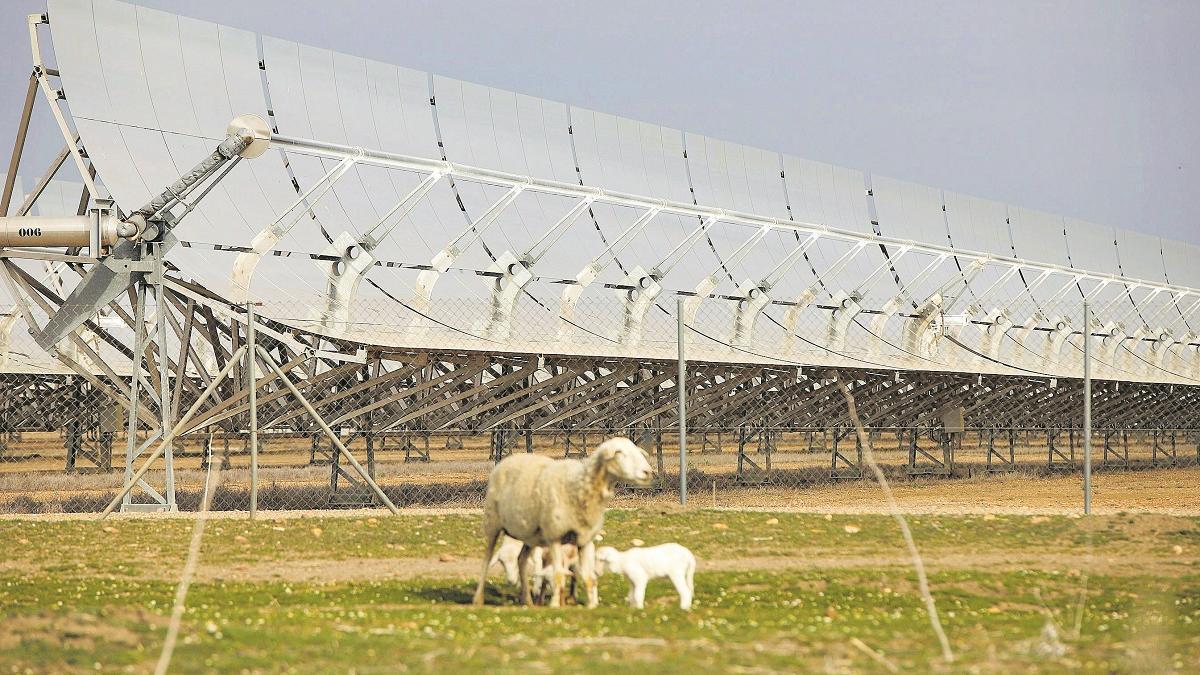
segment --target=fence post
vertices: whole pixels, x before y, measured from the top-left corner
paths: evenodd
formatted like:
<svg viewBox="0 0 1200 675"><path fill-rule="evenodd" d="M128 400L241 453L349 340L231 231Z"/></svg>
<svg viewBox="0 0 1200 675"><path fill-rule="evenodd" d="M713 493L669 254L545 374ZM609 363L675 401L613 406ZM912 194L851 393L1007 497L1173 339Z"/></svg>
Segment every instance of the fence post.
<svg viewBox="0 0 1200 675"><path fill-rule="evenodd" d="M246 363L248 385L250 440L250 497L249 516L252 520L256 517L258 497L258 434L256 395L257 379L255 375L256 347L254 302L247 302L247 340Z"/></svg>
<svg viewBox="0 0 1200 675"><path fill-rule="evenodd" d="M1084 471L1083 475L1084 509L1084 514L1090 514L1092 493L1091 479L1092 443L1091 399L1092 390L1090 360L1091 341L1090 324L1090 310L1088 302L1084 299L1083 308L1083 323L1084 327L1083 344L1083 398Z"/></svg>
<svg viewBox="0 0 1200 675"><path fill-rule="evenodd" d="M680 505L686 506L687 502L687 429L686 406L686 368L685 343L684 299L681 295L677 299L677 353L678 369L676 386L678 399L679 439Z"/></svg>

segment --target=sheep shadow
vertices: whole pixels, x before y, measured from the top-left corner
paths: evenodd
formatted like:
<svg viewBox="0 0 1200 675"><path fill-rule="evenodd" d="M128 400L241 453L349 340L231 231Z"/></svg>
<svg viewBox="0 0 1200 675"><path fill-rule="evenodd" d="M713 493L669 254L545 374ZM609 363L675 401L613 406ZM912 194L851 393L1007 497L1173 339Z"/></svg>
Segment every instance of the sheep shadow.
<svg viewBox="0 0 1200 675"><path fill-rule="evenodd" d="M453 585L441 585L425 586L415 590L414 595L423 599L439 604L449 604L468 605L472 603L476 582L471 582L465 586L460 582L451 582ZM497 588L495 584L489 583L485 590L485 605L513 605L518 604L516 590L512 590Z"/></svg>
<svg viewBox="0 0 1200 675"><path fill-rule="evenodd" d="M471 605L475 588L475 582L463 585L459 582L453 585L443 586L426 586L415 590L412 595L437 604ZM511 588L506 584L498 585L490 580L485 589L485 606L514 607L526 607L520 603L517 589ZM567 600L568 606L582 604L578 591L576 596Z"/></svg>

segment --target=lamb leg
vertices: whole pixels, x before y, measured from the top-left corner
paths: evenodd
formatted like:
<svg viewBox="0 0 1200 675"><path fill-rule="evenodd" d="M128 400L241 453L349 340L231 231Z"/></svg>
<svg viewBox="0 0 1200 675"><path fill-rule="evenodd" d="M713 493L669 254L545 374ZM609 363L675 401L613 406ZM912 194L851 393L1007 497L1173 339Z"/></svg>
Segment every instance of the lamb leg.
<svg viewBox="0 0 1200 675"><path fill-rule="evenodd" d="M552 574L552 585L550 606L556 608L562 606L563 599L564 585L563 552L561 542L553 542L550 547Z"/></svg>
<svg viewBox="0 0 1200 675"><path fill-rule="evenodd" d="M639 577L631 580L633 584L633 589L634 607L638 609L643 609L644 607L645 596L648 579Z"/></svg>
<svg viewBox="0 0 1200 675"><path fill-rule="evenodd" d="M677 571L668 576L679 595L681 609L688 610L690 609L692 597L692 592L688 585L684 571Z"/></svg>

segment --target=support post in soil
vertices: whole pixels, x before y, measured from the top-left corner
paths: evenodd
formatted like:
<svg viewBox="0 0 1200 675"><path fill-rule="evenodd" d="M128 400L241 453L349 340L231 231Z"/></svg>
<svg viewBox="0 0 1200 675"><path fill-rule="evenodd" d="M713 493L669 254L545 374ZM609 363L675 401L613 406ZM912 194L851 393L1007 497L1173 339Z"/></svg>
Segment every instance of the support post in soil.
<svg viewBox="0 0 1200 675"><path fill-rule="evenodd" d="M1083 474L1084 514L1091 514L1092 488L1091 482L1092 464L1092 444L1091 440L1092 432L1091 407L1092 389L1090 359L1091 343L1090 308L1086 299L1083 304L1083 410L1084 462Z"/></svg>
<svg viewBox="0 0 1200 675"><path fill-rule="evenodd" d="M686 506L687 502L687 425L686 402L686 368L685 345L684 302L682 297L677 297L677 346L678 370L676 386L678 398L679 440L680 505Z"/></svg>
<svg viewBox="0 0 1200 675"><path fill-rule="evenodd" d="M258 502L258 428L256 395L257 381L255 370L255 364L257 353L256 347L255 326L256 319L253 302L247 302L247 327L246 376L248 381L250 452L250 495L249 516L252 520L256 517Z"/></svg>

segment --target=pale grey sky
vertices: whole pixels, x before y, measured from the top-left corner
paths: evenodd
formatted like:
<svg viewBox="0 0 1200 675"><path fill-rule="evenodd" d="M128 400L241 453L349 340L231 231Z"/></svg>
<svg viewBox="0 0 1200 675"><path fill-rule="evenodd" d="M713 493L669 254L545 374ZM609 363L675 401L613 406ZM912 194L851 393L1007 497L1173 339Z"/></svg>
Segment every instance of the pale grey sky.
<svg viewBox="0 0 1200 675"><path fill-rule="evenodd" d="M717 2L706 0L571 2L236 0L142 0L141 4L306 43L819 160L1099 222L1200 243L1195 205L1200 173L1200 1L1081 2ZM6 159L30 68L24 14L44 10L44 0L0 0L0 142ZM33 178L57 149L41 103L39 120L23 175Z"/></svg>

